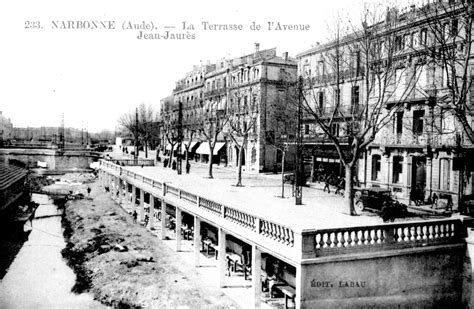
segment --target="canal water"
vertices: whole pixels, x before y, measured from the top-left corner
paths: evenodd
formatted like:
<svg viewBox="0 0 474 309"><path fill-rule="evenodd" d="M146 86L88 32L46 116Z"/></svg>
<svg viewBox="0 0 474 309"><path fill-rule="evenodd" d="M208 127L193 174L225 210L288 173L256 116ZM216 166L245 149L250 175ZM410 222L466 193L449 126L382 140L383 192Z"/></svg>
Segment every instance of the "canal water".
<svg viewBox="0 0 474 309"><path fill-rule="evenodd" d="M27 240L18 253L4 277L0 282L0 308L106 308L94 299L90 294L73 294L71 289L75 283L76 277L72 269L66 265L66 261L62 258L61 251L66 245L62 232L61 219L61 213L57 207L47 195L33 194L32 199L40 204L36 211L32 226L32 230Z"/></svg>

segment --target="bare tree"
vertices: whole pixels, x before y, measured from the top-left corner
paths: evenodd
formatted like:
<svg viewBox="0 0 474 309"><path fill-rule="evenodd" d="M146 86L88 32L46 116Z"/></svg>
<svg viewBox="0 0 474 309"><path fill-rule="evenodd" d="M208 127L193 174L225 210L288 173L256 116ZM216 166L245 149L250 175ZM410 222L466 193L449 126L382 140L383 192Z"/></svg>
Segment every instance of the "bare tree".
<svg viewBox="0 0 474 309"><path fill-rule="evenodd" d="M148 146L151 139L157 137L159 133L157 129L158 123L157 125L158 120L156 112L151 105L146 105L142 103L136 108L134 112L124 113L126 114L121 115L118 121L121 126L125 129L132 133L135 141L135 158L139 157L138 156L139 146L140 141L142 141L144 146L145 152L145 157L148 157Z"/></svg>
<svg viewBox="0 0 474 309"><path fill-rule="evenodd" d="M393 113L403 108L403 101L410 93L417 75L413 71L413 67L397 49L395 36L397 24L395 20L383 19L376 10L365 10L360 26L355 26L350 22L346 24L340 21L337 23L333 39L322 54L323 59L321 66L317 68L316 77L300 78L300 88L303 94L301 103L305 114L311 117L315 122L318 128L333 144L345 169L345 201L351 215L355 214L353 193L354 179L354 170L358 160L366 150L368 145L374 141L376 134L391 120ZM341 91L342 87L351 87L351 99L347 102L343 102ZM349 34L344 33L341 29L351 29ZM365 91L359 93L359 88Z"/></svg>
<svg viewBox="0 0 474 309"><path fill-rule="evenodd" d="M259 103L255 100L253 102L252 88L249 88L248 91L237 88L232 93L236 101L236 105L227 109L228 117L227 125L228 127L228 134L238 149L238 158L237 163L238 167L237 176L237 181L236 186L243 186L242 181L242 163L244 154L244 150L247 146L250 134L254 132L256 128L258 113L259 113L258 108Z"/></svg>
<svg viewBox="0 0 474 309"><path fill-rule="evenodd" d="M208 177L213 179L213 159L214 149L228 120L228 115L226 115L224 106L222 106L222 102L218 102L213 100L208 100L205 104L205 109L201 110L201 114L197 118L197 123L199 128L199 132L203 140L208 143L209 147L209 162Z"/></svg>
<svg viewBox="0 0 474 309"><path fill-rule="evenodd" d="M153 106L141 103L138 109L138 129L140 137L144 144L145 158L148 158L148 149L150 145L151 140L159 135L158 122L158 116Z"/></svg>
<svg viewBox="0 0 474 309"><path fill-rule="evenodd" d="M469 141L474 144L474 132L471 121L472 108L469 104L468 96L473 82L473 75L470 61L472 46L472 31L474 11L474 5L472 0L466 1L445 1L428 4L418 9L416 17L423 19L425 28L419 43L420 47L425 50L430 67L431 93L427 93L436 101L434 103L443 110L452 112L460 123Z"/></svg>

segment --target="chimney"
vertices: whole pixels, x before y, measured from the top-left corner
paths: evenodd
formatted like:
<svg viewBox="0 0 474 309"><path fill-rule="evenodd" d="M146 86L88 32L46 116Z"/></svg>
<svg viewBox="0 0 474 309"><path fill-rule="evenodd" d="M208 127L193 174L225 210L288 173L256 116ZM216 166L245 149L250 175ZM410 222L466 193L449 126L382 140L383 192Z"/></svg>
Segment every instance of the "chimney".
<svg viewBox="0 0 474 309"><path fill-rule="evenodd" d="M285 62L288 61L288 52L284 52L282 58L283 56L283 58Z"/></svg>
<svg viewBox="0 0 474 309"><path fill-rule="evenodd" d="M259 51L259 43L255 43L255 53L256 55Z"/></svg>

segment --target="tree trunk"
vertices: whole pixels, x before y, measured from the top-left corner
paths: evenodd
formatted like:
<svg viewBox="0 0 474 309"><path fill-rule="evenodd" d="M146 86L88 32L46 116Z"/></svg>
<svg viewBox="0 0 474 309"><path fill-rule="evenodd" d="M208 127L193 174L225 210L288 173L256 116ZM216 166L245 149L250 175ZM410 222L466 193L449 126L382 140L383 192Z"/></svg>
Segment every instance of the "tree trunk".
<svg viewBox="0 0 474 309"><path fill-rule="evenodd" d="M285 163L285 157L286 151L282 150L282 155L281 168L282 174L281 179L282 189L282 193L281 197L284 198L284 179Z"/></svg>
<svg viewBox="0 0 474 309"><path fill-rule="evenodd" d="M148 159L148 142L146 139L144 144L145 150L145 158Z"/></svg>
<svg viewBox="0 0 474 309"><path fill-rule="evenodd" d="M353 165L349 164L345 166L345 187L344 200L349 211L350 216L351 215L356 215L354 207L353 186Z"/></svg>
<svg viewBox="0 0 474 309"><path fill-rule="evenodd" d="M213 178L213 171L212 173L213 165L213 152L215 144L211 147L211 143L209 143L209 165L208 176L209 178Z"/></svg>
<svg viewBox="0 0 474 309"><path fill-rule="evenodd" d="M189 147L190 146L186 147L185 154L185 166L187 172L187 167L189 163Z"/></svg>
<svg viewBox="0 0 474 309"><path fill-rule="evenodd" d="M242 161L243 149L243 145L239 147L238 165L237 183L236 186L242 186Z"/></svg>
<svg viewBox="0 0 474 309"><path fill-rule="evenodd" d="M171 147L169 160L168 167L171 168L172 168L173 153L174 151L174 144L171 144Z"/></svg>

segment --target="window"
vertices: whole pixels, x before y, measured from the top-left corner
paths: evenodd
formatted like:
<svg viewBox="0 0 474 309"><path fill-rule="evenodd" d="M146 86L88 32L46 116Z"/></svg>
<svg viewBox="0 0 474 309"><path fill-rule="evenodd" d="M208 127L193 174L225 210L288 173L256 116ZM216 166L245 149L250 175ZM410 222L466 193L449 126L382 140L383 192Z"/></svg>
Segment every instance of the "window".
<svg viewBox="0 0 474 309"><path fill-rule="evenodd" d="M419 38L419 37L416 32L413 32L411 35L411 47L416 47L418 46Z"/></svg>
<svg viewBox="0 0 474 309"><path fill-rule="evenodd" d="M334 102L337 106L337 104L341 105L342 103L340 95L340 89L336 88L334 90L334 100L335 100Z"/></svg>
<svg viewBox="0 0 474 309"><path fill-rule="evenodd" d="M353 110L353 112L357 112L356 109L358 108L359 102L359 86L353 86L351 92L351 103Z"/></svg>
<svg viewBox="0 0 474 309"><path fill-rule="evenodd" d="M392 183L400 183L401 181L401 177L403 170L403 157L401 156L394 156L393 159L393 176Z"/></svg>
<svg viewBox="0 0 474 309"><path fill-rule="evenodd" d="M332 123L331 128L331 134L337 137L339 136L339 123Z"/></svg>
<svg viewBox="0 0 474 309"><path fill-rule="evenodd" d="M395 39L395 45L394 47L395 51L399 51L403 49L404 47L403 41L403 37L401 36L396 36Z"/></svg>
<svg viewBox="0 0 474 309"><path fill-rule="evenodd" d="M320 91L318 94L318 107L321 114L324 113L324 92Z"/></svg>
<svg viewBox="0 0 474 309"><path fill-rule="evenodd" d="M404 113L402 112L397 112L396 115L396 131L397 135L401 135L403 131L403 117Z"/></svg>
<svg viewBox="0 0 474 309"><path fill-rule="evenodd" d="M459 20L456 19L452 20L451 29L451 36L455 37L458 33L458 21Z"/></svg>
<svg viewBox="0 0 474 309"><path fill-rule="evenodd" d="M323 61L319 61L318 64L318 72L320 76L324 76L325 74L324 66L324 62Z"/></svg>
<svg viewBox="0 0 474 309"><path fill-rule="evenodd" d="M309 77L310 75L310 68L309 64L305 64L303 70L304 71L304 75L305 77Z"/></svg>
<svg viewBox="0 0 474 309"><path fill-rule="evenodd" d="M420 45L426 45L427 41L427 29L425 28L420 31L420 39L419 41Z"/></svg>
<svg viewBox="0 0 474 309"><path fill-rule="evenodd" d="M405 33L404 38L405 47L411 48L412 46L412 38L411 34L406 34Z"/></svg>
<svg viewBox="0 0 474 309"><path fill-rule="evenodd" d="M379 155L373 155L372 158L372 180L378 180L380 179L381 163L381 156Z"/></svg>
<svg viewBox="0 0 474 309"><path fill-rule="evenodd" d="M351 68L353 70L353 74L355 74L355 76L359 76L360 74L360 51L356 51L352 53Z"/></svg>
<svg viewBox="0 0 474 309"><path fill-rule="evenodd" d="M446 158L442 158L441 160L440 158L440 166L439 171L440 169L439 181L440 179L439 188L442 190L449 190L450 188L450 160Z"/></svg>
<svg viewBox="0 0 474 309"><path fill-rule="evenodd" d="M417 110L413 111L413 134L418 135L424 134L423 133L423 126L424 110Z"/></svg>
<svg viewBox="0 0 474 309"><path fill-rule="evenodd" d="M304 134L307 135L309 134L309 124L305 124L304 127Z"/></svg>

